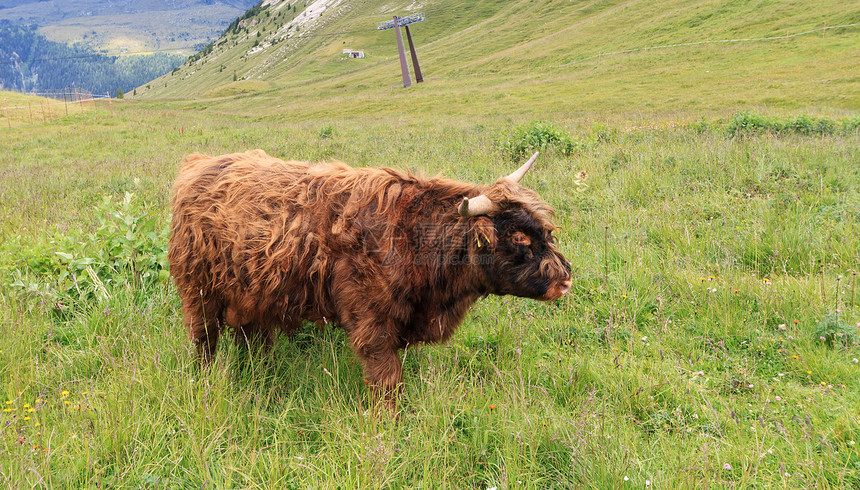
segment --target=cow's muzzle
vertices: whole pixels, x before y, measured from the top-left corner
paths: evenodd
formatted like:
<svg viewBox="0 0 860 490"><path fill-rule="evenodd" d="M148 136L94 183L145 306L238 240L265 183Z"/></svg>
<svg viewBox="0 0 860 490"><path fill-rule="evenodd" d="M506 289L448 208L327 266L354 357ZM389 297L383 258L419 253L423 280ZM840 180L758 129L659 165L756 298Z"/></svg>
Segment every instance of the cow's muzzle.
<svg viewBox="0 0 860 490"><path fill-rule="evenodd" d="M573 281L569 278L568 279L558 282L550 286L544 296L539 299L545 301L552 301L556 300L560 298L570 290Z"/></svg>

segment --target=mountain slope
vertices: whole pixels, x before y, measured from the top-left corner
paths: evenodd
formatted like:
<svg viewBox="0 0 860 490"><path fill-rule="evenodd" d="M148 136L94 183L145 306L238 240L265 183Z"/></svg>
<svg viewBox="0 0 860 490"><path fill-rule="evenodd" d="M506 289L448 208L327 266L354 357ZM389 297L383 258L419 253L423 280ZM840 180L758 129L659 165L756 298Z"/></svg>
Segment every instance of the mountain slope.
<svg viewBox="0 0 860 490"><path fill-rule="evenodd" d="M244 92L264 91L260 97L212 101L209 105L227 110L253 109L275 114L288 110L291 114L318 117L334 113L378 111L375 100L391 93L393 103L410 102L397 110L410 112L434 104L464 113L485 111L486 106L512 104L521 112L562 111L602 108L618 111L699 107L714 110L760 105L791 109L815 106L840 110L860 110L854 70L860 60L860 30L857 26L835 27L860 23L860 12L837 1L819 2L813 10L806 2L761 0L756 2L726 1L500 1L496 0L401 2L317 0L306 7L315 12L301 19L304 3L293 0L266 0L259 9L178 71L153 82L141 96L180 98L221 97ZM400 76L393 31L376 31L377 22L421 10L428 20L411 27L427 82L404 92L398 88ZM343 48L364 50L366 59L345 59ZM337 111L319 107L322 100L339 105ZM270 103L282 101L280 110Z"/></svg>
<svg viewBox="0 0 860 490"><path fill-rule="evenodd" d="M6 19L19 25L38 25L40 34L53 41L65 43L77 43L96 49L106 49L113 53L136 52L159 49L176 49L188 54L219 35L228 23L259 0L143 0L132 2L93 0L79 0L74 2L21 0L1 0L0 5L0 20Z"/></svg>
<svg viewBox="0 0 860 490"><path fill-rule="evenodd" d="M130 91L136 86L154 77L169 71L186 58L180 55L159 52L146 55L122 56L110 56L95 52L85 47L49 41L42 36L31 26L16 26L5 20L0 20L0 87L23 92L59 90L74 87L84 89L100 95L115 94L117 90Z"/></svg>

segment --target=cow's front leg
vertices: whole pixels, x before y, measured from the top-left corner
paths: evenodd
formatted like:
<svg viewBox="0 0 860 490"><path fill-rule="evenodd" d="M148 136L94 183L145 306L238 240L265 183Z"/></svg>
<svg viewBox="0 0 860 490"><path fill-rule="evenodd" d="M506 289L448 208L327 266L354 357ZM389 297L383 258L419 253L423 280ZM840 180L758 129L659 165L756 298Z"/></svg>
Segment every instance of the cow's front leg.
<svg viewBox="0 0 860 490"><path fill-rule="evenodd" d="M217 343L223 327L223 322L220 303L213 299L204 297L193 292L180 292L183 318L189 338L196 345L198 361L204 366L210 364L216 351Z"/></svg>
<svg viewBox="0 0 860 490"><path fill-rule="evenodd" d="M380 332L370 338L365 338L354 331L351 337L351 343L354 351L361 361L363 366L367 382L371 388L375 404L381 402L390 412L396 412L396 405L397 397L402 388L402 367L397 347L389 342L390 338L384 333L380 336Z"/></svg>

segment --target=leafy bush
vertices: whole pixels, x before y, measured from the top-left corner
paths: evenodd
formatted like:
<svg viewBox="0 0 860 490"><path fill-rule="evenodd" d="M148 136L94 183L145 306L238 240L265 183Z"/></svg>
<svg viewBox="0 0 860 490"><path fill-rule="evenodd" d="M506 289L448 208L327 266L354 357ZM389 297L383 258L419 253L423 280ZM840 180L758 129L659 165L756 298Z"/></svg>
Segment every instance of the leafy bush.
<svg viewBox="0 0 860 490"><path fill-rule="evenodd" d="M826 118L816 118L804 114L787 119L780 129L781 132L792 133L804 135L812 135L833 134L836 129L836 123Z"/></svg>
<svg viewBox="0 0 860 490"><path fill-rule="evenodd" d="M564 155L568 156L582 149L583 144L573 141L569 134L557 128L551 122L533 121L529 123L517 126L509 133L505 134L500 138L496 140L496 145L513 160L520 160L529 153L535 151L544 151L550 149L554 149Z"/></svg>
<svg viewBox="0 0 860 490"><path fill-rule="evenodd" d="M95 211L97 227L93 232L57 236L49 242L12 252L12 260L20 264L11 279L11 285L29 295L35 295L50 303L59 313L80 308L90 303L107 299L112 288L120 286L144 287L168 279L167 259L169 227L158 218L152 216L134 200L134 194L126 193L123 200L117 203L108 196Z"/></svg>
<svg viewBox="0 0 860 490"><path fill-rule="evenodd" d="M698 122L692 124L692 128L696 131L696 133L700 135L704 133L711 132L713 128L714 124L703 119Z"/></svg>
<svg viewBox="0 0 860 490"><path fill-rule="evenodd" d="M773 132L778 126L778 121L777 119L746 112L737 114L729 124L727 128L728 134L733 137L748 134L758 134L768 132Z"/></svg>
<svg viewBox="0 0 860 490"><path fill-rule="evenodd" d="M853 117L844 119L841 123L841 131L846 134L858 130L860 127L860 115L858 115Z"/></svg>
<svg viewBox="0 0 860 490"><path fill-rule="evenodd" d="M318 132L320 138L323 139L328 139L333 137L334 130L332 125L328 123L328 125L321 127Z"/></svg>
<svg viewBox="0 0 860 490"><path fill-rule="evenodd" d="M847 346L853 342L856 342L856 337L851 327L841 319L838 312L830 312L826 314L817 327L814 334L817 340L831 346L840 345Z"/></svg>
<svg viewBox="0 0 860 490"><path fill-rule="evenodd" d="M846 119L840 122L825 118L818 118L804 114L790 117L784 120L777 118L764 116L747 112L744 112L736 115L728 125L726 129L729 136L734 137L752 134L761 134L765 133L776 134L792 134L810 136L832 135L838 132L847 133L854 131L860 126L860 116Z"/></svg>

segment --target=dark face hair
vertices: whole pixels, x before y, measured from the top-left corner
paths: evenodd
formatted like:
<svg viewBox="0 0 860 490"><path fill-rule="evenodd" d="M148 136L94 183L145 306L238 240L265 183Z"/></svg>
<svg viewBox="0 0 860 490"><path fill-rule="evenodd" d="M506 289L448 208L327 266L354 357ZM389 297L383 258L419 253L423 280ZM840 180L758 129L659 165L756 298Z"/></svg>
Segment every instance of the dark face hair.
<svg viewBox="0 0 860 490"><path fill-rule="evenodd" d="M485 271L495 294L507 294L536 299L544 299L550 289L562 282L570 280L570 265L564 258L556 245L551 229L546 229L526 211L520 207L514 207L500 213L492 218L495 228L497 241L493 260L485 265Z"/></svg>

